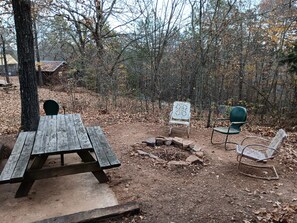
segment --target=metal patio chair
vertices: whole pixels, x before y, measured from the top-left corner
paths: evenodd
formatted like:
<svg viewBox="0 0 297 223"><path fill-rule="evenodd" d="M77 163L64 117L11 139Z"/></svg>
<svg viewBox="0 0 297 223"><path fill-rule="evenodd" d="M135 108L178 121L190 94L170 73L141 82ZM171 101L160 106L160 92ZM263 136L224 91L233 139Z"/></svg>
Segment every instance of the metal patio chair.
<svg viewBox="0 0 297 223"><path fill-rule="evenodd" d="M172 131L173 125L185 125L187 128L187 136L189 139L190 129L190 122L191 114L190 107L191 109L191 104L188 102L175 101L173 104L173 108L171 112L170 111L170 115L169 126L170 124L169 136L171 135Z"/></svg>
<svg viewBox="0 0 297 223"><path fill-rule="evenodd" d="M270 159L274 158L283 142L286 139L287 135L283 129L279 129L275 136L268 145L269 140L259 137L246 137L241 143L241 144L236 146L237 158L238 164L238 168L239 172L245 175L256 178L269 180L274 179L279 179L278 173L273 165L256 165L245 162L241 162L243 158L253 160L257 162L265 162ZM253 169L263 169L272 170L274 176L269 176L265 175L261 176L243 171L245 167L250 167ZM250 143L251 144L243 145L250 139L266 142L267 145L254 142ZM267 173L265 170L264 174Z"/></svg>
<svg viewBox="0 0 297 223"><path fill-rule="evenodd" d="M216 119L214 122L213 129L211 137L211 143L214 144L225 144L225 150L227 150L227 143L229 143L238 144L227 140L230 134L231 135L239 134L241 131L241 126L245 124L246 122L247 116L247 112L246 108L240 106L236 106L231 109L229 118L221 119ZM225 140L224 142L214 142L213 140L214 132L215 132L226 135ZM228 126L216 127L216 126L218 122L225 122L228 121Z"/></svg>

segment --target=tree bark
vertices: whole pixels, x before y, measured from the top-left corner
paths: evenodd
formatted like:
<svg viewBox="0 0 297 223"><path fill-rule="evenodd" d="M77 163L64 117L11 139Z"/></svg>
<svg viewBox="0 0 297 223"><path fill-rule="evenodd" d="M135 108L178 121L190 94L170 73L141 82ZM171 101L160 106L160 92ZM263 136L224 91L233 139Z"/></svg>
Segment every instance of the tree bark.
<svg viewBox="0 0 297 223"><path fill-rule="evenodd" d="M34 48L34 44L32 28L31 7L30 0L12 0L14 16L16 34L17 44L17 49L19 68L20 95L21 97L21 129L25 131L33 131L37 130L39 119L39 107L37 85L37 79L35 69Z"/></svg>
<svg viewBox="0 0 297 223"><path fill-rule="evenodd" d="M38 43L38 36L36 23L36 19L33 19L34 33L34 38L36 54L37 64L38 75L37 76L38 84L39 86L43 86L43 79L41 70L40 57Z"/></svg>
<svg viewBox="0 0 297 223"><path fill-rule="evenodd" d="M241 20L240 27L241 36L240 41L240 63L239 74L238 97L238 101L241 101L243 97L243 90L244 74L244 70L245 64L244 57L243 53L244 55L243 49L244 51L243 40L244 36L243 35L243 25Z"/></svg>
<svg viewBox="0 0 297 223"><path fill-rule="evenodd" d="M7 62L6 53L5 40L2 34L1 36L2 43L3 57L5 70L6 82L9 83L10 83L8 70L8 66Z"/></svg>

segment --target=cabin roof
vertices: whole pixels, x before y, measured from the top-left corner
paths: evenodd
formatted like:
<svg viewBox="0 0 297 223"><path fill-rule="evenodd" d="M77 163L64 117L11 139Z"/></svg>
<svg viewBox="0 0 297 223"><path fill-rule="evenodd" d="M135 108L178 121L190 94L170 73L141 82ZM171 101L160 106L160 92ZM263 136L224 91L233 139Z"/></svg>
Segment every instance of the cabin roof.
<svg viewBox="0 0 297 223"><path fill-rule="evenodd" d="M64 61L40 61L41 71L44 72L54 72L60 67L65 64L67 63ZM38 68L38 62L35 62L36 67L36 71Z"/></svg>
<svg viewBox="0 0 297 223"><path fill-rule="evenodd" d="M18 63L10 54L6 54L7 64L10 65L18 64ZM5 64L4 61L3 55L0 55L0 65L4 65Z"/></svg>

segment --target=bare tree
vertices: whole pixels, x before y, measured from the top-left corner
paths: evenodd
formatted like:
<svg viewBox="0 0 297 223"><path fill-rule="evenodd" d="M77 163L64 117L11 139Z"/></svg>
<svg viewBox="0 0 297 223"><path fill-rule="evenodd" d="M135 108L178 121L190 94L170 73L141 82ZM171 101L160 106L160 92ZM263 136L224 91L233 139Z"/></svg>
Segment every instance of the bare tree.
<svg viewBox="0 0 297 223"><path fill-rule="evenodd" d="M21 118L21 128L25 131L32 131L37 130L39 119L39 105L37 89L37 81L35 68L33 35L32 28L31 7L30 0L13 0L12 2L15 22L15 28L16 32L18 53L19 73L20 90L21 98L21 105L22 109Z"/></svg>
<svg viewBox="0 0 297 223"><path fill-rule="evenodd" d="M2 43L2 50L3 60L4 64L3 62L5 69L5 74L7 83L10 83L9 76L8 67L6 55L6 51L5 40L2 34L0 34Z"/></svg>
<svg viewBox="0 0 297 223"><path fill-rule="evenodd" d="M166 86L166 82L164 86L164 76L169 75L165 73L161 74L161 69L162 61L166 52L166 50L172 37L177 34L180 27L181 18L184 7L184 1L175 0L173 1L162 2L156 1L142 1L139 5L140 9L144 12L144 16L143 20L140 24L140 31L144 33L144 37L145 47L148 54L147 59L149 60L150 74L150 84L151 102L153 103L153 107L156 99L158 100L159 108L161 108L161 97L164 87Z"/></svg>

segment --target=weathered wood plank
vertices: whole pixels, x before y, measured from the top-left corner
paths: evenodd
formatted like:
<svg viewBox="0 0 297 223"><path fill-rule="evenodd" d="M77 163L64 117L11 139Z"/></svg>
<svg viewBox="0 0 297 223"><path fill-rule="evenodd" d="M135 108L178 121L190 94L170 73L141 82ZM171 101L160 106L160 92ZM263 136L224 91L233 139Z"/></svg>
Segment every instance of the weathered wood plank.
<svg viewBox="0 0 297 223"><path fill-rule="evenodd" d="M24 144L27 136L27 132L20 132L18 136L15 144L11 153L12 154L20 154L22 150Z"/></svg>
<svg viewBox="0 0 297 223"><path fill-rule="evenodd" d="M49 121L51 117L52 116L45 116L45 123L43 127L44 127L43 129L44 133L42 145L40 149L42 155L43 154L46 152L46 148L49 140L49 136L51 132L51 130L49 126Z"/></svg>
<svg viewBox="0 0 297 223"><path fill-rule="evenodd" d="M49 178L61 176L71 175L73 174L84 173L88 172L99 171L100 169L99 165L97 161L93 161L91 162L85 163L71 164L66 166L50 167L39 169L33 170L29 170L27 171L25 176L27 179L36 180L44 179Z"/></svg>
<svg viewBox="0 0 297 223"><path fill-rule="evenodd" d="M5 166L2 172L1 171L0 179L0 183L6 183L10 181L12 175L16 165L17 161L19 158L19 154L11 154L5 165Z"/></svg>
<svg viewBox="0 0 297 223"><path fill-rule="evenodd" d="M99 139L94 128L95 127L88 127L86 128L89 135L89 137L92 143L95 154L97 158L97 160L101 168L104 168L110 166L110 164L106 155L102 148L101 143L100 145Z"/></svg>
<svg viewBox="0 0 297 223"><path fill-rule="evenodd" d="M75 127L80 144L81 148L84 149L88 149L92 148L92 145L90 141L85 128L84 127L83 123L79 114L73 114L73 118Z"/></svg>
<svg viewBox="0 0 297 223"><path fill-rule="evenodd" d="M35 132L28 132L27 135L22 151L18 160L15 168L11 177L11 181L17 181L23 178L30 159L30 156L32 151L35 138Z"/></svg>
<svg viewBox="0 0 297 223"><path fill-rule="evenodd" d="M71 114L67 114L69 115L65 115L65 120L66 124L67 134L68 145L69 151L78 150L82 149L80 147L80 146L74 124L73 118Z"/></svg>
<svg viewBox="0 0 297 223"><path fill-rule="evenodd" d="M56 217L35 222L36 223L69 223L88 222L92 222L110 218L118 217L129 214L138 214L140 211L139 203L138 205L136 202L129 202L127 203L113 206L104 208L100 208L87 211L80 212L68 215Z"/></svg>
<svg viewBox="0 0 297 223"><path fill-rule="evenodd" d="M77 153L81 158L83 162L87 163L91 162L96 161L97 165L98 163L94 158L90 152L82 150L80 151L77 152ZM92 171L92 173L97 179L100 183L103 183L108 182L109 179L108 178L105 173L102 169L103 168L99 168L99 170L97 171Z"/></svg>
<svg viewBox="0 0 297 223"><path fill-rule="evenodd" d="M116 157L116 156L112 150L111 147L107 141L107 140L102 130L99 126L95 126L94 129L99 142L100 142L100 145L106 156L110 164L110 166L120 166L120 162Z"/></svg>
<svg viewBox="0 0 297 223"><path fill-rule="evenodd" d="M67 131L66 126L65 115L58 115L57 118L57 151L68 151L68 146Z"/></svg>
<svg viewBox="0 0 297 223"><path fill-rule="evenodd" d="M33 155L37 154L41 154L44 153L44 136L46 133L46 128L47 130L46 123L47 116L41 116L39 122L38 129L36 134L36 138L33 149L32 153Z"/></svg>
<svg viewBox="0 0 297 223"><path fill-rule="evenodd" d="M25 174L24 178L17 191L15 195L16 198L27 196L27 195L29 192L35 181L31 179L28 179ZM36 169L41 169L47 159L48 155L43 155L39 156L36 156L33 161L33 162L30 167L31 170Z"/></svg>
<svg viewBox="0 0 297 223"><path fill-rule="evenodd" d="M18 137L14 146L11 154L7 161L5 166L0 176L0 181L1 183L5 183L9 182L14 171L18 161L23 148L26 140L27 134L29 132L20 132Z"/></svg>
<svg viewBox="0 0 297 223"><path fill-rule="evenodd" d="M47 137L45 146L44 151L46 153L53 153L57 152L57 116L55 115L51 116L47 116L49 117L47 121L48 122L47 126L49 130L47 133L49 133L45 136Z"/></svg>

